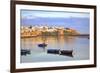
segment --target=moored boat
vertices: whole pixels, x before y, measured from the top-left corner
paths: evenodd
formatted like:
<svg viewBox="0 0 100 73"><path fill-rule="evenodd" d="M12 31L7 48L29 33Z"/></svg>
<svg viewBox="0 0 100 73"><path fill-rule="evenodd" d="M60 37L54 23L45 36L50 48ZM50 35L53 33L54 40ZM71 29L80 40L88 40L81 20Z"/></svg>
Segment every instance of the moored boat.
<svg viewBox="0 0 100 73"><path fill-rule="evenodd" d="M41 44L38 44L39 47L46 47L48 45L44 43Z"/></svg>
<svg viewBox="0 0 100 73"><path fill-rule="evenodd" d="M54 49L48 49L47 52L49 54L56 54L60 55L73 57L73 50L66 50Z"/></svg>
<svg viewBox="0 0 100 73"><path fill-rule="evenodd" d="M30 54L30 50L25 49L21 49L21 55L25 55Z"/></svg>
<svg viewBox="0 0 100 73"><path fill-rule="evenodd" d="M59 54L59 49L49 49L48 48L47 53L58 54Z"/></svg>
<svg viewBox="0 0 100 73"><path fill-rule="evenodd" d="M73 57L73 50L61 50L60 52L62 53L59 55L63 55Z"/></svg>

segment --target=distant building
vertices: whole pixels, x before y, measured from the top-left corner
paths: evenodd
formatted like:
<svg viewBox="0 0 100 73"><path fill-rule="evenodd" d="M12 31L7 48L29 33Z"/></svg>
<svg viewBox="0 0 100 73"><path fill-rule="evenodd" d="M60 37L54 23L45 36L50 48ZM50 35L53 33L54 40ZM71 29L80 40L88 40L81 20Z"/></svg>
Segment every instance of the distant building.
<svg viewBox="0 0 100 73"><path fill-rule="evenodd" d="M52 34L56 33L54 34L60 35L64 35L65 33L76 34L80 34L75 30L70 28L58 27L54 27L42 26L38 27L40 26L21 26L21 37L26 37L33 36L37 36L42 35L42 32L49 32L47 33L51 32L49 33L55 32Z"/></svg>

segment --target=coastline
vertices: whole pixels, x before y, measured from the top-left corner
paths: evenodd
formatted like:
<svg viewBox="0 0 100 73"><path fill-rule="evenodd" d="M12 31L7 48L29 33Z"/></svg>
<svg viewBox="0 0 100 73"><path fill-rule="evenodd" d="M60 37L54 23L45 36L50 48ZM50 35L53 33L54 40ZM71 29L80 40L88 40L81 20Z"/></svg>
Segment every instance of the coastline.
<svg viewBox="0 0 100 73"><path fill-rule="evenodd" d="M77 34L79 35L75 34L77 35L45 35L48 36L57 36L55 37L62 36L67 36L80 37L88 37L88 39L90 35L88 34L79 34L81 35ZM30 38L35 37L42 36L44 35L30 35L28 36L21 36L21 38Z"/></svg>

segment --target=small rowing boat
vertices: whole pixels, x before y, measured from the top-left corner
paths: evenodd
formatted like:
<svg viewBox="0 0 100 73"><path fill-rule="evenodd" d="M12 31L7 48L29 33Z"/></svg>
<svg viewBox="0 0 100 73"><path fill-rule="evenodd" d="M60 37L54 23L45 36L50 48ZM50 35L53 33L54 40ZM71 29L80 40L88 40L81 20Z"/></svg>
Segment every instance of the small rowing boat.
<svg viewBox="0 0 100 73"><path fill-rule="evenodd" d="M49 49L48 48L47 53L52 54L57 54L67 56L73 57L73 50L66 50L54 49Z"/></svg>
<svg viewBox="0 0 100 73"><path fill-rule="evenodd" d="M68 56L73 57L73 50L61 50L60 52L62 53L60 55Z"/></svg>
<svg viewBox="0 0 100 73"><path fill-rule="evenodd" d="M38 47L46 47L48 45L44 43L41 44L38 44Z"/></svg>
<svg viewBox="0 0 100 73"><path fill-rule="evenodd" d="M30 54L30 50L25 49L21 49L21 55L25 55Z"/></svg>

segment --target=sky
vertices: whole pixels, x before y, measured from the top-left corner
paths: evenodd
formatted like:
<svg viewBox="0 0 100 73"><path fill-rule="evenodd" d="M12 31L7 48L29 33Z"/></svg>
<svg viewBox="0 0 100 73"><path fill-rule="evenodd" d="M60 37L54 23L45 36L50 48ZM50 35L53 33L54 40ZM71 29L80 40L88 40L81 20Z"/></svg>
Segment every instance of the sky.
<svg viewBox="0 0 100 73"><path fill-rule="evenodd" d="M50 11L36 10L21 10L21 25L24 26L31 26L29 25L34 26L43 26L54 27L52 26L56 27L55 26L59 27L72 28L80 32L81 33L85 34L89 34L89 25L90 21L89 23L90 18L90 14L85 12L74 12L60 11Z"/></svg>

